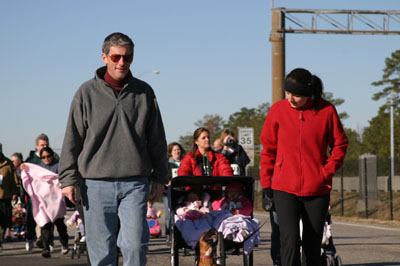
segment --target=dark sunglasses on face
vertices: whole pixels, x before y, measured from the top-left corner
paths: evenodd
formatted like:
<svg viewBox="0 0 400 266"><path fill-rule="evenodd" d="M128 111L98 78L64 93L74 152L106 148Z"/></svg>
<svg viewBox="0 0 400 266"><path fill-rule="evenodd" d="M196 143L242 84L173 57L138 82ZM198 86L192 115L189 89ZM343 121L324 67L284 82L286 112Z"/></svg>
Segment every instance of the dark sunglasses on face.
<svg viewBox="0 0 400 266"><path fill-rule="evenodd" d="M133 55L123 55L113 54L109 56L112 62L117 63L120 61L120 60L122 56L125 63L129 63L132 62L133 58Z"/></svg>
<svg viewBox="0 0 400 266"><path fill-rule="evenodd" d="M53 157L54 156L48 155L44 155L46 156L42 156L41 159L47 159L45 158L49 159Z"/></svg>

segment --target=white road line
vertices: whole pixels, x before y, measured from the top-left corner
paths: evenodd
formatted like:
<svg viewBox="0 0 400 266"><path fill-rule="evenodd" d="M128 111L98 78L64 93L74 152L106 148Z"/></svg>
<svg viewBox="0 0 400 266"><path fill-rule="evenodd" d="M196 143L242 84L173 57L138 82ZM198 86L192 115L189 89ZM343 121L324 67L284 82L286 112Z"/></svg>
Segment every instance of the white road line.
<svg viewBox="0 0 400 266"><path fill-rule="evenodd" d="M348 225L360 227L367 228L378 229L382 230L393 231L400 232L400 228L390 228L382 226L377 226L362 224L350 223L346 222L336 221L334 219L333 223L333 227L335 224Z"/></svg>

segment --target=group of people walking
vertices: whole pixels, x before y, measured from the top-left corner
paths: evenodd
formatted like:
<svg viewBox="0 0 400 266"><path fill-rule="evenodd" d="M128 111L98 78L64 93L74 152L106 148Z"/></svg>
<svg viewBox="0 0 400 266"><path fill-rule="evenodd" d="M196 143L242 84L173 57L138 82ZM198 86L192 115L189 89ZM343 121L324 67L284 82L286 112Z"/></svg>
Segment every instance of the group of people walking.
<svg viewBox="0 0 400 266"><path fill-rule="evenodd" d="M122 252L124 265L145 265L149 239L149 232L146 220L147 205L151 182L155 198L162 198L168 206L165 188L175 175L218 176L244 175L249 159L241 147L235 144L234 132L226 129L220 139L222 146L218 151L212 150L210 132L205 128L195 129L191 150L186 154L178 142L167 145L161 114L154 91L147 83L134 77L129 69L134 57L134 43L127 35L116 32L106 37L103 43L101 56L105 65L96 70L94 78L82 84L74 96L71 105L59 164L45 163L56 154L43 146L39 151L39 159L49 171L57 173L62 193L72 203L82 202L86 236L87 247L91 265L115 265L117 261L117 245ZM342 166L348 142L339 118L334 106L322 98L322 81L307 70L298 67L286 76L284 84L286 99L275 103L268 112L260 138L263 148L261 155L260 182L265 194L274 199L280 230L280 265L300 265L301 257L305 265L320 265L320 249L324 222L328 209L333 174ZM1 182L0 187L0 215L8 215L8 203L18 192L18 181L11 163L0 151ZM68 249L59 215L50 221L59 229L63 251ZM51 238L48 233L50 227L47 223L41 226L45 252L51 243ZM300 257L300 241L299 222L301 218L303 223L302 244L304 254ZM28 229L28 245L34 237ZM29 171L25 168L25 175L29 176ZM1 224L2 229L9 224ZM11 188L5 189L6 183Z"/></svg>

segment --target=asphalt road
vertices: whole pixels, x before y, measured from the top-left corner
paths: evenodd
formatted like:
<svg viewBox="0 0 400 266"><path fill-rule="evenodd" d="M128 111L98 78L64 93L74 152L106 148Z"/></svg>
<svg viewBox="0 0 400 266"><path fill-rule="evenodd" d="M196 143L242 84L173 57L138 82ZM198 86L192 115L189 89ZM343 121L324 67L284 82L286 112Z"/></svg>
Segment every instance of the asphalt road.
<svg viewBox="0 0 400 266"><path fill-rule="evenodd" d="M332 232L338 255L342 258L343 265L360 266L389 266L400 265L400 228L379 225L342 222L334 219L332 227ZM16 240L12 242L5 242L3 245L4 249L0 256L0 266L22 266L53 265L61 266L78 265L86 265L86 256L84 253L80 259L70 257L71 253L65 256L60 254L60 244L57 239L55 242L55 251L50 259L45 259L41 257L40 248L34 248L32 252L25 251L25 242ZM254 249L254 265L273 265L269 255L270 245L270 234L269 215L255 213L255 217L262 222L268 219L268 221L261 230L262 243ZM165 266L170 265L170 249L165 243L165 237L151 239L149 244L148 265L152 266L161 265ZM194 265L194 256L184 256L182 253L179 257L180 265ZM243 265L241 256L228 256L226 265ZM69 229L70 237L70 246L72 249L72 237L74 234L74 229ZM119 264L122 265L122 256ZM164 222L162 217L159 222Z"/></svg>

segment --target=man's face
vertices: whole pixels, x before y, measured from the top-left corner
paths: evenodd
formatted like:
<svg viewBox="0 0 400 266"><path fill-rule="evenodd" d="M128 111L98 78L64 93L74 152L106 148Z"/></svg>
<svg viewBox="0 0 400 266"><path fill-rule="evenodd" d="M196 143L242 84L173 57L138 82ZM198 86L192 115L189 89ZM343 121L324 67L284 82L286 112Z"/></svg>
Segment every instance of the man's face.
<svg viewBox="0 0 400 266"><path fill-rule="evenodd" d="M111 46L108 54L103 53L102 58L103 62L107 65L107 71L113 79L121 81L125 78L129 71L130 66L132 62L133 56L131 53L128 44L123 46Z"/></svg>
<svg viewBox="0 0 400 266"><path fill-rule="evenodd" d="M46 147L48 147L48 142L45 140L39 140L36 146L36 149L39 154L41 150L42 149Z"/></svg>

